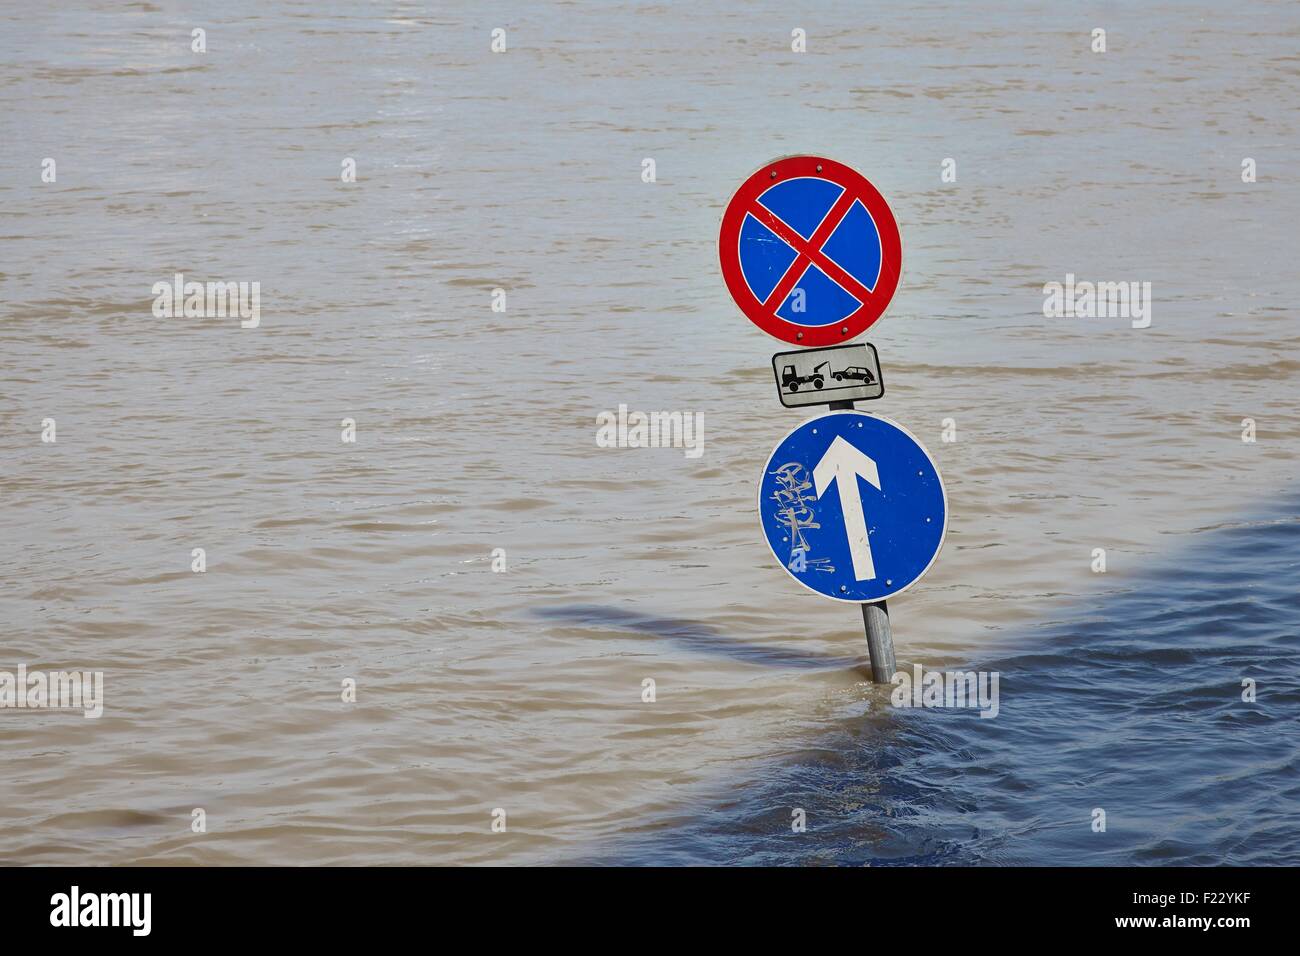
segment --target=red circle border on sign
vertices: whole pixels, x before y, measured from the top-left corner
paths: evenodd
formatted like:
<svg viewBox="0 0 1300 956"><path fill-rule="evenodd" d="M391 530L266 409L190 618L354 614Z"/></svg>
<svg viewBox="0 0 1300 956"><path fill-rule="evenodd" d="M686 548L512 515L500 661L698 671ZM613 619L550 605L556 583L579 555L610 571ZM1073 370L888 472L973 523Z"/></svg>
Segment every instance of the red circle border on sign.
<svg viewBox="0 0 1300 956"><path fill-rule="evenodd" d="M738 307L756 326L781 341L800 346L817 347L847 342L866 331L883 315L897 288L901 271L901 239L897 223L885 199L867 179L847 165L814 155L783 158L763 166L743 183L729 201L721 222L718 254L724 280ZM836 205L859 199L875 221L881 240L881 268L876 288L868 294L858 309L842 320L825 326L803 326L787 321L776 314L785 298L783 294L770 310L751 291L742 274L739 256L739 236L746 214L753 213L764 226L790 229L756 203L759 196L774 184L799 177L823 178L845 188ZM809 259L794 243L785 240L798 252L784 278ZM791 281L796 281L802 273L801 267ZM820 255L820 242L812 250ZM770 300L783 283L779 282ZM802 244L813 247L806 239Z"/></svg>

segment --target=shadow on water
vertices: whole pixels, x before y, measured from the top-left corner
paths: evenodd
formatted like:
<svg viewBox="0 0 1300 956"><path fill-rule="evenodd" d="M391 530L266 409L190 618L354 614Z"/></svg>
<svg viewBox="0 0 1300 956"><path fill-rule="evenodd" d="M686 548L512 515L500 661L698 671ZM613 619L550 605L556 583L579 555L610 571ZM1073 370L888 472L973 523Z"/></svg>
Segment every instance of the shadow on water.
<svg viewBox="0 0 1300 956"><path fill-rule="evenodd" d="M1068 619L1030 629L995 659L973 662L969 669L1000 673L1000 711L992 720L971 709L907 708L829 718L798 758L767 766L758 779L724 781L713 794L610 840L591 861L616 863L1077 865L1092 864L1300 864L1300 672L1300 500L1292 499L1271 515L1198 535L1190 546L1121 591L1100 592ZM551 609L548 617L641 631L697 650L775 666L818 668L837 664L734 643L707 625L591 607ZM806 811L807 831L792 832L792 808ZM1246 681L1254 681L1256 701L1243 700Z"/></svg>
<svg viewBox="0 0 1300 956"><path fill-rule="evenodd" d="M724 634L716 627L699 621L653 616L621 608L587 604L558 606L536 609L532 612L535 616L572 625L641 633L672 642L679 648L691 653L727 658L743 663L780 668L808 670L839 670L849 668L860 670L869 676L869 670L862 658L824 655L798 654L787 650L743 642Z"/></svg>

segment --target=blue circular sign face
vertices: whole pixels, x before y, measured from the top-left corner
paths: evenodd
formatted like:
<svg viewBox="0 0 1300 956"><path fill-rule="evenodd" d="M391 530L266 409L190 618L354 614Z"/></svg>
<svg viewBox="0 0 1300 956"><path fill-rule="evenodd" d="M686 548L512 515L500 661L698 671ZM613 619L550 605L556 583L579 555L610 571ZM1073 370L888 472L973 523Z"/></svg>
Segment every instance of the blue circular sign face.
<svg viewBox="0 0 1300 956"><path fill-rule="evenodd" d="M759 508L764 534L778 561L795 580L823 596L854 602L875 602L900 593L920 579L937 557L946 532L947 508L945 491L937 467L925 448L905 429L886 419L858 411L833 411L800 424L777 445L759 482Z"/></svg>
<svg viewBox="0 0 1300 956"><path fill-rule="evenodd" d="M824 157L802 155L780 158L753 173L734 194L724 213L719 234L719 261L725 284L742 312L760 329L788 343L805 346L828 346L852 340L880 318L898 287L902 261L901 236L892 211L875 186L854 169Z"/></svg>

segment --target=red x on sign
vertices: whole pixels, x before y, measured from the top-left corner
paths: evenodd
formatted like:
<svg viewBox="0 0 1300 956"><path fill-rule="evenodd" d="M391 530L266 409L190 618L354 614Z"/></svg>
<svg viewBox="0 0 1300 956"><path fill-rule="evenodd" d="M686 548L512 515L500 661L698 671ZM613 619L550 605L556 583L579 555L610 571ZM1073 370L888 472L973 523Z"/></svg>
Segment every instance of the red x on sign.
<svg viewBox="0 0 1300 956"><path fill-rule="evenodd" d="M718 252L725 282L742 312L758 327L785 342L810 347L846 342L865 331L882 315L897 287L901 268L901 240L896 222L885 200L869 181L847 166L821 157L799 156L782 159L761 168L736 191L723 215Z"/></svg>

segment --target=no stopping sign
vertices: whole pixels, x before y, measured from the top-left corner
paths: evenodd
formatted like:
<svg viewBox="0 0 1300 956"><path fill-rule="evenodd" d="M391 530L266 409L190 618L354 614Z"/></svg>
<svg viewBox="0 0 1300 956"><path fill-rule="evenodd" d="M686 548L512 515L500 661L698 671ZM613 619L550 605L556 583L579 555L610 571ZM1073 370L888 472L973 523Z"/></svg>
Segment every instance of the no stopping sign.
<svg viewBox="0 0 1300 956"><path fill-rule="evenodd" d="M719 240L719 258L725 283L742 312L757 326L782 341L802 346L821 346L845 342L864 332L882 316L897 288L901 267L901 241L895 217L883 197L867 179L846 165L820 157L796 155L766 165L746 180L732 197L723 216Z"/></svg>

